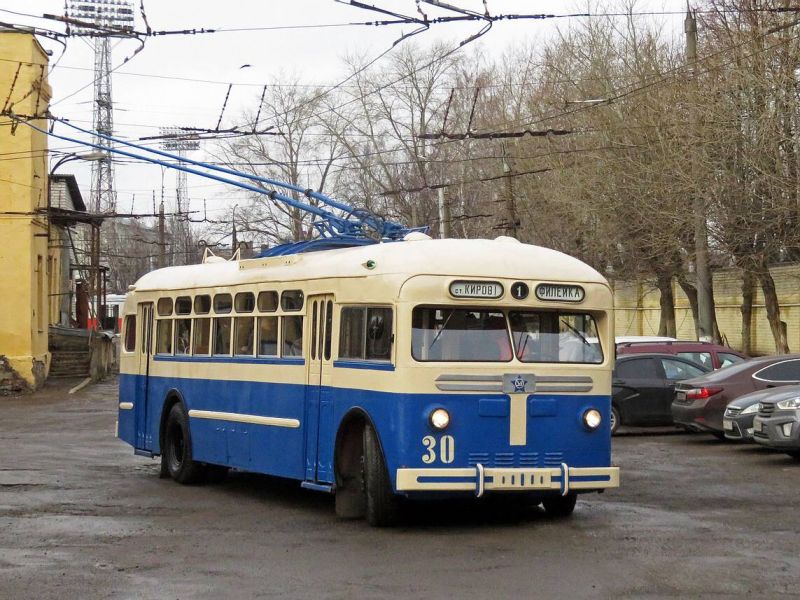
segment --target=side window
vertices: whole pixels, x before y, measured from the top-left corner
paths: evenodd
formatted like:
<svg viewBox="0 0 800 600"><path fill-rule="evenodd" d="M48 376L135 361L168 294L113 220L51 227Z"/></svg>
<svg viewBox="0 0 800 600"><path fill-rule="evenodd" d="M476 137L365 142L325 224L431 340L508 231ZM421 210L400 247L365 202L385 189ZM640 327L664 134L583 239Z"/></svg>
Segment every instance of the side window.
<svg viewBox="0 0 800 600"><path fill-rule="evenodd" d="M653 360L649 358L639 358L620 362L617 366L615 376L623 379L661 379L657 371L656 366Z"/></svg>
<svg viewBox="0 0 800 600"><path fill-rule="evenodd" d="M303 356L303 316L282 316L283 330L283 349L282 356L287 357Z"/></svg>
<svg viewBox="0 0 800 600"><path fill-rule="evenodd" d="M255 298L253 293L249 292L241 292L236 294L235 299L235 310L239 313L248 313L253 312L255 305Z"/></svg>
<svg viewBox="0 0 800 600"><path fill-rule="evenodd" d="M699 376L705 372L702 369L680 361L666 358L659 359L660 360L664 370L666 379L673 380L681 380Z"/></svg>
<svg viewBox="0 0 800 600"><path fill-rule="evenodd" d="M712 357L710 352L678 352L676 355L699 364L710 370L713 369L713 364Z"/></svg>
<svg viewBox="0 0 800 600"><path fill-rule="evenodd" d="M254 348L254 337L255 333L254 328L255 319L252 317L235 317L234 340L234 354L239 355L252 355Z"/></svg>
<svg viewBox="0 0 800 600"><path fill-rule="evenodd" d="M220 314L226 314L231 312L232 306L232 298L230 294L224 293L226 294L216 294L214 297L214 309L215 313Z"/></svg>
<svg viewBox="0 0 800 600"><path fill-rule="evenodd" d="M203 355L208 356L210 353L210 338L211 318L200 318L195 319L194 328L194 340L193 355Z"/></svg>
<svg viewBox="0 0 800 600"><path fill-rule="evenodd" d="M258 298L258 310L261 312L275 312L278 307L278 294L274 291L264 291L259 293Z"/></svg>
<svg viewBox="0 0 800 600"><path fill-rule="evenodd" d="M342 312L342 318L340 330L340 340L339 357L367 360L389 360L391 355L392 327L392 309L381 307L343 307Z"/></svg>
<svg viewBox="0 0 800 600"><path fill-rule="evenodd" d="M182 296L175 299L175 311L177 315L188 315L191 313L192 305L192 301L190 297L186 296Z"/></svg>
<svg viewBox="0 0 800 600"><path fill-rule="evenodd" d="M331 358L332 323L333 317L333 302L328 300L326 308L325 326L324 355L325 360L330 360Z"/></svg>
<svg viewBox="0 0 800 600"><path fill-rule="evenodd" d="M136 315L130 315L125 317L124 335L125 337L124 347L126 352L132 352L135 350L136 342Z"/></svg>
<svg viewBox="0 0 800 600"><path fill-rule="evenodd" d="M281 298L281 307L284 311L291 312L302 310L304 298L302 290L287 290L282 293Z"/></svg>
<svg viewBox="0 0 800 600"><path fill-rule="evenodd" d="M259 335L258 348L258 354L262 356L278 356L278 328L279 318L274 315L269 317L258 317L258 324Z"/></svg>
<svg viewBox="0 0 800 600"><path fill-rule="evenodd" d="M191 332L191 328L192 320L187 318L188 319L175 319L175 355L186 355L190 354Z"/></svg>
<svg viewBox="0 0 800 600"><path fill-rule="evenodd" d="M230 317L214 318L214 328L213 351L213 355L230 355L231 345L231 323L232 319Z"/></svg>
<svg viewBox="0 0 800 600"><path fill-rule="evenodd" d="M199 295L195 297L194 304L194 309L196 314L208 314L211 309L211 299L210 295Z"/></svg>
<svg viewBox="0 0 800 600"><path fill-rule="evenodd" d="M158 316L171 316L173 311L173 302L172 298L165 297L159 299L157 305Z"/></svg>
<svg viewBox="0 0 800 600"><path fill-rule="evenodd" d="M156 352L158 354L172 354L172 329L173 321L170 319L161 319L157 321L157 329Z"/></svg>
<svg viewBox="0 0 800 600"><path fill-rule="evenodd" d="M728 353L722 352L717 353L720 363L720 368L735 364L743 361L744 359L736 355Z"/></svg>
<svg viewBox="0 0 800 600"><path fill-rule="evenodd" d="M765 381L780 382L789 382L800 381L800 360L788 360L774 364L763 369L754 374L754 378Z"/></svg>

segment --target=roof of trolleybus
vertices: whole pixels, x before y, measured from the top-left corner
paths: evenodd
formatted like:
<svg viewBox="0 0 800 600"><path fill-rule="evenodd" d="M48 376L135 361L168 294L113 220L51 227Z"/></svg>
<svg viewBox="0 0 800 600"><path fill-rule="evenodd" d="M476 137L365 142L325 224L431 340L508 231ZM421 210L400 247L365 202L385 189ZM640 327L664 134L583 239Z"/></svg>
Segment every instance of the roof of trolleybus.
<svg viewBox="0 0 800 600"><path fill-rule="evenodd" d="M234 261L224 261L160 269L142 276L131 289L138 292L180 290L253 284L262 282L303 281L331 278L361 278L371 276L398 275L398 287L408 278L419 275L448 276L465 278L542 280L550 282L578 282L608 285L604 277L594 269L577 259L551 249L520 243L510 238L499 238L495 240L429 239L394 242L292 255Z"/></svg>

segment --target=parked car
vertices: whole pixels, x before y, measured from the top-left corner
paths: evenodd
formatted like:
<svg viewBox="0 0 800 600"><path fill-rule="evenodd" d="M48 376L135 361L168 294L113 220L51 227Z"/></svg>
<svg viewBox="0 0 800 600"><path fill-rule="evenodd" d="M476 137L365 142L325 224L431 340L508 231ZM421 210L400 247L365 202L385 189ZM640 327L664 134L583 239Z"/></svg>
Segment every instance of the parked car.
<svg viewBox="0 0 800 600"><path fill-rule="evenodd" d="M706 342L696 341L631 341L627 342L617 343L617 355L636 353L653 353L653 352L676 355L713 369L717 369L746 360L747 356L729 347Z"/></svg>
<svg viewBox="0 0 800 600"><path fill-rule="evenodd" d="M800 459L800 385L796 385L774 390L760 402L758 411L753 424L754 441L774 449L781 450L794 457Z"/></svg>
<svg viewBox="0 0 800 600"><path fill-rule="evenodd" d="M775 391L772 387L743 395L729 402L723 416L723 431L726 439L736 441L753 441L753 420L758 410L760 401Z"/></svg>
<svg viewBox="0 0 800 600"><path fill-rule="evenodd" d="M675 424L690 430L708 432L724 440L723 415L729 402L745 394L758 390L800 383L800 354L753 358L687 381L683 381L676 385L675 398L672 404L672 413Z"/></svg>
<svg viewBox="0 0 800 600"><path fill-rule="evenodd" d="M623 356L617 359L613 375L612 392L612 409L610 421L612 435L616 432L620 425L651 426L660 425L672 425L671 405L676 381L697 377L711 370L679 356L652 353Z"/></svg>

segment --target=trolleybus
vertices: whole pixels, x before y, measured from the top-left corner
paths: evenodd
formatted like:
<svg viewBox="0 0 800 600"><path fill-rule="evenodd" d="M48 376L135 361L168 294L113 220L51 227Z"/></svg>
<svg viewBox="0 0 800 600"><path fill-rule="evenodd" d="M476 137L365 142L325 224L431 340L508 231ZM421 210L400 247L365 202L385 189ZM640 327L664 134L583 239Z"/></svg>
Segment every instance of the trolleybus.
<svg viewBox="0 0 800 600"><path fill-rule="evenodd" d="M611 375L614 360L612 294L606 279L586 264L559 252L503 238L492 240L434 240L421 233L411 233L401 241L237 261L215 261L152 271L131 286L124 304L117 436L133 446L137 454L161 458L161 473L185 485L232 468L296 479L304 487L336 494L336 514L347 518L365 517L373 525L390 525L403 498L511 495L542 503L547 513L564 516L573 512L577 495L619 486L619 470L611 465L609 428Z"/></svg>

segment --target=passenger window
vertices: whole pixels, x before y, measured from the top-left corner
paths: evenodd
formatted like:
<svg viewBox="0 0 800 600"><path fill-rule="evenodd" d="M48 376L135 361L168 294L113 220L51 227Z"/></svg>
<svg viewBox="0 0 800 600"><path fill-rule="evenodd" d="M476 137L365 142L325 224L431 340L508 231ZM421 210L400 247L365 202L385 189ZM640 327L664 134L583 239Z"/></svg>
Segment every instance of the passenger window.
<svg viewBox="0 0 800 600"><path fill-rule="evenodd" d="M220 314L226 314L231 312L232 306L232 298L230 294L216 294L214 297L214 309L215 313Z"/></svg>
<svg viewBox="0 0 800 600"><path fill-rule="evenodd" d="M676 355L689 360L695 362L705 367L710 370L713 369L713 364L712 357L710 352L680 352Z"/></svg>
<svg viewBox="0 0 800 600"><path fill-rule="evenodd" d="M282 356L288 357L303 356L303 351L302 337L303 333L303 316L286 316L282 318L283 324L283 351Z"/></svg>
<svg viewBox="0 0 800 600"><path fill-rule="evenodd" d="M253 355L254 345L254 323L255 321L253 317L237 317L235 321L234 342L235 354L240 355Z"/></svg>
<svg viewBox="0 0 800 600"><path fill-rule="evenodd" d="M157 331L156 354L172 354L172 327L173 321L169 319L162 319L157 321Z"/></svg>
<svg viewBox="0 0 800 600"><path fill-rule="evenodd" d="M192 319L175 319L175 355L186 355L190 354L191 330Z"/></svg>
<svg viewBox="0 0 800 600"><path fill-rule="evenodd" d="M235 310L239 313L248 313L253 312L255 305L255 298L253 293L249 292L236 293L235 300Z"/></svg>
<svg viewBox="0 0 800 600"><path fill-rule="evenodd" d="M278 356L278 317L258 317L259 327L259 349L258 354L264 356Z"/></svg>
<svg viewBox="0 0 800 600"><path fill-rule="evenodd" d="M157 305L158 316L171 316L173 311L173 302L172 298L163 297L159 299Z"/></svg>
<svg viewBox="0 0 800 600"><path fill-rule="evenodd" d="M282 293L281 298L281 306L284 311L288 311L290 312L302 310L304 298L302 290L287 290Z"/></svg>
<svg viewBox="0 0 800 600"><path fill-rule="evenodd" d="M721 368L734 364L741 362L744 360L741 356L728 353L720 352L717 355L719 359Z"/></svg>
<svg viewBox="0 0 800 600"><path fill-rule="evenodd" d="M681 380L699 376L705 373L703 370L697 367L676 360L663 358L665 359L660 359L664 370L666 379L673 380Z"/></svg>
<svg viewBox="0 0 800 600"><path fill-rule="evenodd" d="M617 364L615 371L615 376L622 379L660 379L655 363L651 358L638 358L636 359L622 361Z"/></svg>
<svg viewBox="0 0 800 600"><path fill-rule="evenodd" d="M210 295L199 295L195 297L194 306L195 314L209 314L211 307L211 300Z"/></svg>
<svg viewBox="0 0 800 600"><path fill-rule="evenodd" d="M136 340L136 315L130 315L125 317L125 324L124 328L125 336L125 351L132 352L135 350Z"/></svg>
<svg viewBox="0 0 800 600"><path fill-rule="evenodd" d="M175 299L175 311L177 315L190 315L192 307L192 302L190 297L186 296L182 296Z"/></svg>
<svg viewBox="0 0 800 600"><path fill-rule="evenodd" d="M800 361L796 360L787 360L767 367L754 374L754 378L765 381L778 382L795 382L800 381Z"/></svg>
<svg viewBox="0 0 800 600"><path fill-rule="evenodd" d="M194 347L193 351L194 355L210 355L210 336L211 318L200 318L195 320L194 329Z"/></svg>
<svg viewBox="0 0 800 600"><path fill-rule="evenodd" d="M275 312L278 307L278 294L274 291L264 291L259 293L258 298L258 310L262 312Z"/></svg>
<svg viewBox="0 0 800 600"><path fill-rule="evenodd" d="M325 360L330 360L331 358L332 323L333 309L333 302L328 300L327 304L325 322L325 330L326 332L324 346L324 356Z"/></svg>
<svg viewBox="0 0 800 600"><path fill-rule="evenodd" d="M230 317L223 318L214 318L214 332L213 355L230 355L231 343L231 319Z"/></svg>
<svg viewBox="0 0 800 600"><path fill-rule="evenodd" d="M389 360L391 355L392 327L392 309L380 307L344 307L342 311L342 320L340 330L340 344L339 357L367 360Z"/></svg>

